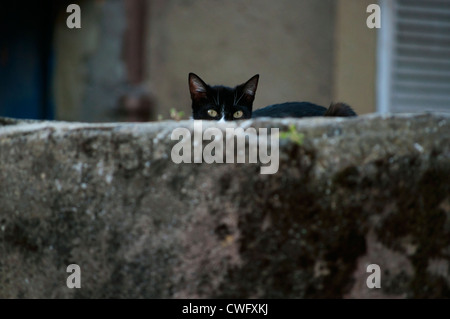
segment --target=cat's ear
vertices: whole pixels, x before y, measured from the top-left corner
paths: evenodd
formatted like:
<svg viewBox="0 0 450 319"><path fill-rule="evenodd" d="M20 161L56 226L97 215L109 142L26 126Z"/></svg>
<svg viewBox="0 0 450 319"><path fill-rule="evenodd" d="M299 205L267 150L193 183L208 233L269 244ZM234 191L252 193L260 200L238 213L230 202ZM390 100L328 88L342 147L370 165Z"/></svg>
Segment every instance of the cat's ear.
<svg viewBox="0 0 450 319"><path fill-rule="evenodd" d="M247 101L251 103L254 100L258 84L259 76L259 74L258 74L254 76L245 83L242 86L243 93Z"/></svg>
<svg viewBox="0 0 450 319"><path fill-rule="evenodd" d="M206 98L207 90L207 86L206 84L200 77L193 73L189 73L189 87L191 98L193 101L197 101Z"/></svg>

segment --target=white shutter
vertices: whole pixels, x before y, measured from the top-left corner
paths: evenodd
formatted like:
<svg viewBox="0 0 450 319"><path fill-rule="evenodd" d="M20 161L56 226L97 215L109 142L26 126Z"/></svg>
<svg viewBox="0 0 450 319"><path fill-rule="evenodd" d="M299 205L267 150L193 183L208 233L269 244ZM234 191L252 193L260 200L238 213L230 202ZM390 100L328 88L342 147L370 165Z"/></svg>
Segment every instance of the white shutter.
<svg viewBox="0 0 450 319"><path fill-rule="evenodd" d="M392 32L390 44L391 48L390 65L390 87L388 97L389 104L387 108L389 112L413 112L436 111L450 112L450 0L394 0L392 7L391 22Z"/></svg>

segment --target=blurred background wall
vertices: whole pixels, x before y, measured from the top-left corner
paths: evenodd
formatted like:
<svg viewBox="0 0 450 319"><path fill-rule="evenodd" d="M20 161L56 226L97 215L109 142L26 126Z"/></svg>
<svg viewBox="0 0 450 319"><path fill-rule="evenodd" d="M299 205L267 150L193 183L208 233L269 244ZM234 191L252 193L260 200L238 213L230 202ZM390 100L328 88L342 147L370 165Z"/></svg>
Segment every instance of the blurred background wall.
<svg viewBox="0 0 450 319"><path fill-rule="evenodd" d="M187 78L190 71L196 73L208 83L234 86L259 73L260 77L254 108L287 101L308 101L323 105L342 100L353 106L357 113L387 112L448 111L450 102L450 73L450 0L279 0L218 1L214 0L50 0L42 3L32 2L25 11L22 5L7 3L0 6L0 116L52 119L95 122L114 121L147 121L170 117L170 108L185 112L184 118L191 116ZM366 24L367 5L378 2L382 9L382 29L369 29ZM66 25L68 3L77 3L81 8L82 29L69 29Z"/></svg>
<svg viewBox="0 0 450 319"><path fill-rule="evenodd" d="M286 0L277 1L267 0L228 1L224 2L205 0L182 1L175 0L152 1L149 27L150 43L148 51L149 62L148 69L148 80L154 91L158 93L158 113L166 113L164 106L173 106L181 109L191 105L187 83L188 72L193 72L200 76L206 83L233 86L243 83L255 74L260 73L260 80L254 104L256 108L276 103L301 99L314 101L320 104L329 104L332 98L333 80L334 31L336 4L333 0L307 1Z"/></svg>

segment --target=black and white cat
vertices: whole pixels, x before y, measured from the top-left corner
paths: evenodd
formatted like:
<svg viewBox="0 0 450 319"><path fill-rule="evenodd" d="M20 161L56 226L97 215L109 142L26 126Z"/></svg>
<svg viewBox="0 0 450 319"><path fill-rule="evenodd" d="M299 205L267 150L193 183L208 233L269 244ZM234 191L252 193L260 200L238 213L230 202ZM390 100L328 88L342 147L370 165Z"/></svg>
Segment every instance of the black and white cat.
<svg viewBox="0 0 450 319"><path fill-rule="evenodd" d="M235 87L231 88L224 86L209 86L198 76L193 73L189 73L189 86L192 103L192 118L196 120L206 120L229 121L261 117L272 117L276 118L291 117L301 118L302 117L325 116L335 116L340 117L357 116L351 107L343 103L332 103L328 109L324 107L308 102L290 102L272 105L253 111L252 110L259 78L259 75L255 75L246 82Z"/></svg>

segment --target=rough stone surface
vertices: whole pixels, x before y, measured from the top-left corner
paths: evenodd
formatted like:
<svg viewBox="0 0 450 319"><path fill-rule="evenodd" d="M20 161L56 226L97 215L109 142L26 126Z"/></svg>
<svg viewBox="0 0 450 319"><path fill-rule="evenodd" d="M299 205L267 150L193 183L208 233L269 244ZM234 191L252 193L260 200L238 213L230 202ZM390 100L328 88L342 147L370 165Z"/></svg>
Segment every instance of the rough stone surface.
<svg viewBox="0 0 450 319"><path fill-rule="evenodd" d="M0 298L321 298L425 298L450 297L450 116L442 114L363 116L353 119L260 120L228 124L232 126L277 127L284 131L291 123L305 136L302 144L280 139L280 168L276 175L260 175L260 164L173 164L170 156L172 147L177 142L170 139L171 130L180 126L192 129L192 121L139 124L94 124L51 122L28 122L0 119ZM68 289L66 266L74 263L81 267L82 289ZM366 284L368 264L378 264L381 269L381 289L369 289ZM203 128L216 125L223 128L221 124L204 123Z"/></svg>

